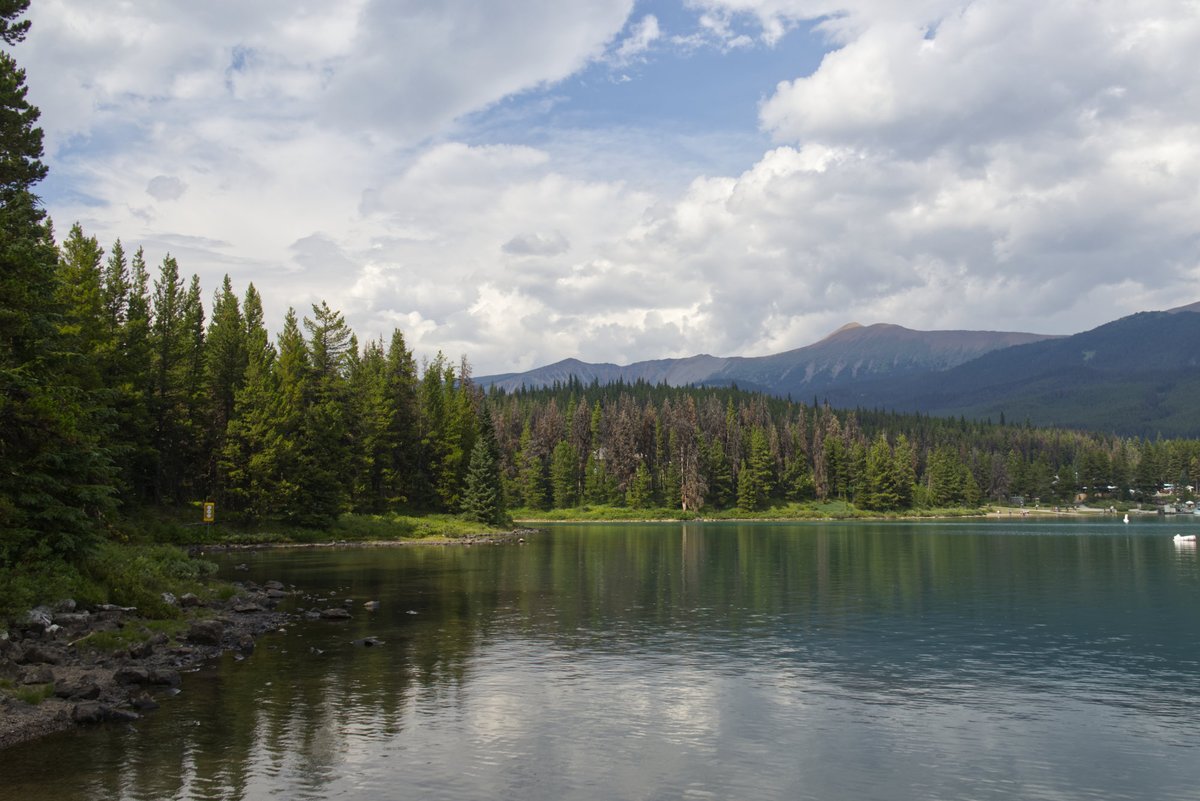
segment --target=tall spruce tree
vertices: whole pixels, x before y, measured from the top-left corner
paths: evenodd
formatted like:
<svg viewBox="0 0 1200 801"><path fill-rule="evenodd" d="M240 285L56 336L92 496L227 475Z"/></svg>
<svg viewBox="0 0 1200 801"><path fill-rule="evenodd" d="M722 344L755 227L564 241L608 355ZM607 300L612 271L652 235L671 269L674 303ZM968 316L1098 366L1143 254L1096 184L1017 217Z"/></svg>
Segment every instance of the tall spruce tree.
<svg viewBox="0 0 1200 801"><path fill-rule="evenodd" d="M304 482L305 503L311 524L321 525L332 520L348 508L350 493L349 479L353 472L351 408L349 402L349 376L353 359L357 357L357 344L341 313L331 309L324 301L312 306L314 316L303 321L309 333L308 347L311 384L303 414L301 448L305 467Z"/></svg>
<svg viewBox="0 0 1200 801"><path fill-rule="evenodd" d="M474 440L464 484L461 512L470 519L491 525L504 525L508 519L499 466L499 451L495 435L494 426L490 412L484 407L478 414L478 434Z"/></svg>
<svg viewBox="0 0 1200 801"><path fill-rule="evenodd" d="M247 290L243 307L244 336L247 364L242 385L236 390L233 408L218 461L218 471L226 500L235 513L249 520L258 520L278 511L273 504L280 474L279 461L282 442L277 423L281 405L275 368L275 353L264 324L261 300L252 283Z"/></svg>
<svg viewBox="0 0 1200 801"><path fill-rule="evenodd" d="M46 175L37 108L28 103L24 72L7 52L0 52L0 465L0 565L13 566L34 558L79 558L100 538L104 519L113 510L111 462L102 442L88 388L77 386L68 368L72 358L59 327L63 321L56 296L56 255L51 228L32 188ZM29 4L24 0L8 0L0 5L0 41L10 46L22 41L29 22L20 18Z"/></svg>
<svg viewBox="0 0 1200 801"><path fill-rule="evenodd" d="M248 362L247 349L247 334L237 297L233 291L230 277L225 275L221 289L214 293L211 319L205 339L204 356L205 418L204 444L208 455L206 467L208 496L219 502L223 502L223 491L218 464L220 455L224 450L227 429L233 417L237 394L243 385Z"/></svg>

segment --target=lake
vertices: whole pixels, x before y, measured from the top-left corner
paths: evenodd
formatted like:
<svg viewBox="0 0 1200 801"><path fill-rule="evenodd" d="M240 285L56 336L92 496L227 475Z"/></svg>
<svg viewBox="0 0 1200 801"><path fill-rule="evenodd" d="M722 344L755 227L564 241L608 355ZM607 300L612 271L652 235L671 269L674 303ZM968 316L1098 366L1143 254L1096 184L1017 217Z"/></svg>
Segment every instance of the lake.
<svg viewBox="0 0 1200 801"><path fill-rule="evenodd" d="M301 621L261 640L254 655L187 675L181 693L135 724L72 732L0 753L0 797L16 799L679 799L1195 799L1200 785L1200 564L1195 546L1176 546L1170 535L1200 530L1195 520L1012 520L892 523L553 525L524 545L269 551L220 558L228 577L283 581L308 591L301 609L354 603L351 622ZM377 636L373 648L354 641Z"/></svg>

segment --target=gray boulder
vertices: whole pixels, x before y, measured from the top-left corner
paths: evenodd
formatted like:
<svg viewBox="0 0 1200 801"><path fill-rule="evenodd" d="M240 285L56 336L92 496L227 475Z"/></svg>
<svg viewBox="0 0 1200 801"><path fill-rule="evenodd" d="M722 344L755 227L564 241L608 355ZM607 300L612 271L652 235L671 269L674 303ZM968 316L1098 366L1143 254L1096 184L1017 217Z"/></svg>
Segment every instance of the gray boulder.
<svg viewBox="0 0 1200 801"><path fill-rule="evenodd" d="M206 645L220 645L224 632L224 627L218 620L202 620L191 623L186 638L190 642Z"/></svg>

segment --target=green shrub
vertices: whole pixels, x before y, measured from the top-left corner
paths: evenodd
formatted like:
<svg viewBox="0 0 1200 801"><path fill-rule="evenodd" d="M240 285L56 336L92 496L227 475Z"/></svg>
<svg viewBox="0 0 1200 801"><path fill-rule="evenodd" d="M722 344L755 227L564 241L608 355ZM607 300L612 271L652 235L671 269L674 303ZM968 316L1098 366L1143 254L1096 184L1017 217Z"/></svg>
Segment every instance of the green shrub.
<svg viewBox="0 0 1200 801"><path fill-rule="evenodd" d="M109 543L101 547L89 562L86 569L89 576L96 584L104 588L107 603L136 607L142 615L153 618L177 618L181 613L179 609L163 600L162 593L204 592L204 580L212 576L218 569L214 563L190 557L184 550L171 546L125 546Z"/></svg>
<svg viewBox="0 0 1200 801"><path fill-rule="evenodd" d="M26 685L18 687L13 690L14 697L28 704L36 706L46 699L54 696L55 686L53 683L37 685Z"/></svg>

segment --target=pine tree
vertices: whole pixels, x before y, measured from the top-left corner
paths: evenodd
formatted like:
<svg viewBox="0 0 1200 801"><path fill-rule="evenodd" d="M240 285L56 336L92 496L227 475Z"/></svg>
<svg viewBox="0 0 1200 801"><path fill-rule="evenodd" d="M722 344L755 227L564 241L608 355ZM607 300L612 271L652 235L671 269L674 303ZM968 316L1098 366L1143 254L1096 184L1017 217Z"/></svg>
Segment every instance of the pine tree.
<svg viewBox="0 0 1200 801"><path fill-rule="evenodd" d="M117 419L117 439L121 443L118 458L127 500L138 504L153 501L155 493L157 464L153 410L153 347L151 337L151 303L148 271L140 248L133 255L124 319L120 327L118 350L109 384L116 395ZM119 251L114 245L114 255Z"/></svg>
<svg viewBox="0 0 1200 801"><path fill-rule="evenodd" d="M464 484L462 511L468 519L496 526L505 524L508 519L499 468L499 454L491 414L484 408L478 418L479 431L474 441Z"/></svg>
<svg viewBox="0 0 1200 801"><path fill-rule="evenodd" d="M312 306L314 318L305 318L304 325L309 333L307 351L308 369L302 374L306 380L301 392L299 453L302 467L302 479L299 483L302 490L304 507L299 521L306 525L326 525L347 509L350 489L345 479L351 475L352 451L350 414L347 377L356 347L353 336L340 313L332 310L323 302Z"/></svg>
<svg viewBox="0 0 1200 801"><path fill-rule="evenodd" d="M275 351L269 340L262 316L261 300L252 284L248 288L243 306L247 365L242 385L235 393L234 405L218 460L218 473L227 501L234 513L248 520L259 520L278 511L275 503L282 472L280 461L284 446L278 424L282 407L275 369Z"/></svg>
<svg viewBox="0 0 1200 801"><path fill-rule="evenodd" d="M653 504L653 486L651 473L644 462L639 462L628 486L626 502L628 507L636 509L650 508Z"/></svg>
<svg viewBox="0 0 1200 801"><path fill-rule="evenodd" d="M389 438L392 411L386 378L387 366L382 341L378 340L367 343L360 359L355 360L350 377L351 401L354 406L353 418L356 424L354 438L356 445L352 454L355 478L351 501L355 510L378 513L385 510L388 496L387 475L391 453Z"/></svg>
<svg viewBox="0 0 1200 801"><path fill-rule="evenodd" d="M100 538L104 519L113 511L111 462L102 444L88 388L76 386L68 368L71 358L58 327L62 320L56 296L57 257L50 226L32 189L47 174L42 159L42 132L36 125L40 112L26 101L25 74L7 52L0 52L0 465L0 565L11 566L35 558L75 559L84 555ZM19 0L9 0L0 6L0 41L11 46L23 40L29 21L18 19L29 3Z"/></svg>
<svg viewBox="0 0 1200 801"><path fill-rule="evenodd" d="M543 511L546 507L545 470L541 459L533 446L531 428L527 421L522 432L517 459L518 468L517 485L523 505L530 509Z"/></svg>
<svg viewBox="0 0 1200 801"><path fill-rule="evenodd" d="M708 493L707 502L713 507L719 509L728 508L733 500L734 492L732 469L726 456L723 444L720 439L715 439L709 446L707 450L707 458L708 474L707 479Z"/></svg>
<svg viewBox="0 0 1200 801"><path fill-rule="evenodd" d="M204 359L204 377L207 420L204 442L208 457L208 476L209 496L219 502L223 500L218 467L219 455L223 452L228 426L233 417L237 393L243 385L247 366L246 330L237 298L232 289L230 278L226 274L221 289L214 294L211 319L205 340Z"/></svg>
<svg viewBox="0 0 1200 801"><path fill-rule="evenodd" d="M62 313L60 328L65 343L75 355L71 369L79 383L92 389L100 388L102 381L100 358L106 357L115 346L106 340L109 329L106 319L102 263L104 252L95 237L85 236L80 225L75 222L61 248L57 284L60 306Z"/></svg>
<svg viewBox="0 0 1200 801"><path fill-rule="evenodd" d="M569 440L561 440L555 447L552 456L550 472L552 495L552 504L554 508L571 508L577 505L579 497L578 456Z"/></svg>
<svg viewBox="0 0 1200 801"><path fill-rule="evenodd" d="M388 462L384 475L389 505L407 504L411 498L427 497L429 493L426 477L418 471L419 423L418 384L416 364L401 332L395 329L387 350L386 381L390 414L386 441L389 449Z"/></svg>
<svg viewBox="0 0 1200 801"><path fill-rule="evenodd" d="M863 503L864 508L886 511L900 509L900 500L899 477L895 469L895 463L892 449L884 433L880 431L867 454L866 471L867 488Z"/></svg>
<svg viewBox="0 0 1200 801"><path fill-rule="evenodd" d="M288 308L278 339L278 357L274 360L273 372L276 395L271 423L270 454L265 461L270 470L270 506L267 511L270 516L305 525L320 525L330 521L331 515L327 509L314 509L309 492L313 485L327 481L324 476L318 475L319 466L312 463L310 445L305 442L309 420L308 411L314 397L314 380L308 347L301 332L294 309Z"/></svg>
<svg viewBox="0 0 1200 801"><path fill-rule="evenodd" d="M758 511L766 508L773 486L771 471L771 458L767 438L763 429L756 426L751 430L748 448L748 458L742 462L738 480L738 507L746 511Z"/></svg>

